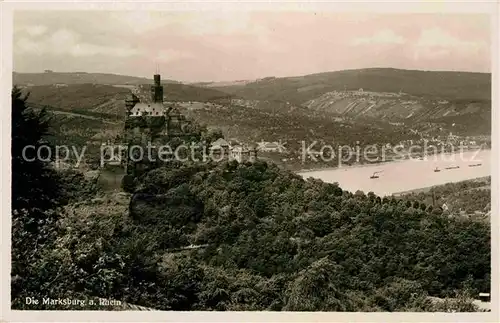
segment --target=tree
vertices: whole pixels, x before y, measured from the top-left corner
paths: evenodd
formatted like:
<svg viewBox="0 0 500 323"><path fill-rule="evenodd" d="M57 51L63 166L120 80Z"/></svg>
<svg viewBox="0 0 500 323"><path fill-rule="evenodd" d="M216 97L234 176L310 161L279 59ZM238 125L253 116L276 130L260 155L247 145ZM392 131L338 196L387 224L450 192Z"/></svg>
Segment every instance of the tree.
<svg viewBox="0 0 500 323"><path fill-rule="evenodd" d="M221 130L217 129L218 130L210 130L204 133L203 134L201 138L203 140L208 144L210 144L218 139L223 138L224 138L223 134Z"/></svg>
<svg viewBox="0 0 500 323"><path fill-rule="evenodd" d="M62 191L59 185L59 179L54 169L50 168L49 163L53 157L49 152L53 151L50 144L44 139L48 132L50 121L45 110L38 112L27 106L26 102L28 95L23 95L20 89L14 87L11 93L12 103L12 206L12 299L16 298L24 289L29 288L27 280L31 277L29 271L39 254L39 250L53 238L54 233L53 226L57 218L57 214L54 210L60 203L60 198ZM37 151L45 153L37 156Z"/></svg>
<svg viewBox="0 0 500 323"><path fill-rule="evenodd" d="M345 292L346 288L346 281L343 268L325 257L316 261L307 268L298 273L295 279L289 282L288 287L286 291L287 303L284 309L290 311L339 311L348 310L351 305L351 301Z"/></svg>
<svg viewBox="0 0 500 323"><path fill-rule="evenodd" d="M134 179L133 175L128 174L124 176L122 180L122 189L126 192L133 193L135 189L135 181L134 183L135 177Z"/></svg>
<svg viewBox="0 0 500 323"><path fill-rule="evenodd" d="M26 101L30 94L23 95L20 89L14 87L12 91L12 146L11 150L12 158L12 209L15 217L21 214L23 210L31 212L37 211L42 212L58 205L57 197L60 192L55 171L48 166L54 157L51 145L44 139L48 134L50 120L45 108L38 112L27 106Z"/></svg>

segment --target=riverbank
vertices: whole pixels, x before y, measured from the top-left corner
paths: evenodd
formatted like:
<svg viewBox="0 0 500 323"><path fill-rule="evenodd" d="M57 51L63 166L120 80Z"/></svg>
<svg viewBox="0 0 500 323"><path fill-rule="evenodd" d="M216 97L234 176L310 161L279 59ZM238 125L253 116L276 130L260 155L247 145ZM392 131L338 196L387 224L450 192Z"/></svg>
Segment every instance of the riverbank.
<svg viewBox="0 0 500 323"><path fill-rule="evenodd" d="M348 169L368 167L372 167L394 163L398 163L411 160L415 161L424 162L433 159L440 158L437 156L449 156L457 154L474 152L491 151L491 149L479 148L474 149L465 149L461 152L444 152L433 154L427 155L421 159L422 155L421 153L415 153L411 155L404 155L405 158L373 162L374 163L360 163L349 165L340 165L328 167L306 168L295 171L295 173L300 174L312 172L326 171L330 171L344 169Z"/></svg>
<svg viewBox="0 0 500 323"><path fill-rule="evenodd" d="M394 196L399 196L413 193L416 194L422 193L426 193L430 191L434 188L439 187L447 184L444 184L440 185L435 185L427 187L421 188L405 191L393 193ZM464 182L482 182L487 183L491 176L483 176L485 177L480 177L464 181L459 182L459 183Z"/></svg>
<svg viewBox="0 0 500 323"><path fill-rule="evenodd" d="M361 165L335 168L328 170L324 169L297 173L305 178L311 177L320 179L329 183L338 183L341 188L354 192L360 190L367 193L371 191L382 196L412 190L483 177L491 176L491 149L482 151L471 151L452 154L443 154L424 159L406 159L369 165ZM377 173L378 177L372 178L373 173ZM477 167L468 167L473 164L478 165Z"/></svg>

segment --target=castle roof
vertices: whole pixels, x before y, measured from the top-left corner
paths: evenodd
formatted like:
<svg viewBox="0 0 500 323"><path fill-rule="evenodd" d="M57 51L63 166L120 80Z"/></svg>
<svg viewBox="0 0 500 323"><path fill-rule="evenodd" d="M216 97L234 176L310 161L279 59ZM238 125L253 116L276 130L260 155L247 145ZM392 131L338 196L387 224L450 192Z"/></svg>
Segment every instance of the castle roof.
<svg viewBox="0 0 500 323"><path fill-rule="evenodd" d="M165 114L165 109L162 103L137 103L131 110L131 114L134 115L145 115L156 116L160 116Z"/></svg>

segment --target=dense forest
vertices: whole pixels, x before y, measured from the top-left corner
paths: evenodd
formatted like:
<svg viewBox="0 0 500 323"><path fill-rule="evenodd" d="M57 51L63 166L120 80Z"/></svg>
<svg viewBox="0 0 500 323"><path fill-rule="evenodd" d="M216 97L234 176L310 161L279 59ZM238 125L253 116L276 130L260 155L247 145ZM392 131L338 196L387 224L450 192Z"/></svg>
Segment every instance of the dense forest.
<svg viewBox="0 0 500 323"><path fill-rule="evenodd" d="M471 300L477 293L490 291L490 228L488 223L444 215L440 209L407 197L399 198L380 197L370 193L344 191L337 185L315 180L306 180L271 163L169 163L140 175L126 188L130 193L103 193L96 184L74 171L55 172L42 162L29 163L20 159L22 147L28 144L43 145L49 126L46 113L27 109L23 95L15 88L13 92L12 269L12 305L14 309L56 309L46 305L26 305L24 297L106 298L162 310L221 310L318 311L478 311ZM443 303L433 303L427 296L451 298ZM79 306L70 309L97 309Z"/></svg>

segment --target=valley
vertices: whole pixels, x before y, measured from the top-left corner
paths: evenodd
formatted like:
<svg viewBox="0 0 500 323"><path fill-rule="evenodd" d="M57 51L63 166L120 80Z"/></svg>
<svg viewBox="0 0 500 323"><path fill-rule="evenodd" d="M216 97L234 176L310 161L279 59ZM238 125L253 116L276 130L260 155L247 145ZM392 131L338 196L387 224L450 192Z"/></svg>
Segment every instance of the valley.
<svg viewBox="0 0 500 323"><path fill-rule="evenodd" d="M220 129L226 138L232 138L247 144L262 142L280 142L286 144L286 150L279 153L263 152L261 156L292 170L332 167L332 162L315 162L301 159L302 148L316 142L320 145L362 145L394 146L408 142L431 142L439 147L446 144L451 132L455 137L454 142L464 141L490 146L488 137L491 132L491 101L487 99L489 75L477 73L428 72L387 69L366 69L361 70L334 72L289 78L267 78L255 81L240 81L232 83L208 83L183 84L167 81L164 85L164 100L176 105L182 113L209 129ZM30 85L23 81L20 85L31 93L28 101L37 107L47 107L59 114L72 113L74 118L80 117L90 119L80 125L73 123L76 128L87 127L80 130L81 144L87 133L87 139L113 140L113 131L105 130L113 124L122 124L125 114L123 104L125 97L131 92L144 99L150 95L146 80L141 84L126 84L127 77L123 76L117 84L104 84L108 79L98 74L87 74L87 78L96 83ZM29 75L30 78L54 77L59 74L44 73L40 75ZM16 72L14 81L25 80L29 77ZM87 131L89 123L95 123L92 127L98 131ZM66 133L55 129L55 135ZM422 77L419 84L412 82Z"/></svg>
<svg viewBox="0 0 500 323"><path fill-rule="evenodd" d="M269 98L242 88L262 87L251 82L223 87L169 83L152 88L141 84L97 84L23 85L22 92L31 96L17 103L48 112L50 123L47 139L54 144L88 148L80 168L49 168L62 191L41 190L57 196L63 206L57 224L48 226L61 240L45 250L48 272L54 276L62 270L67 277L49 287L57 294L64 292L83 299L99 297L156 310L275 310L398 311L416 308L427 311L450 311L458 306L464 311L480 311L482 307L472 300L481 291L489 291L489 256L490 181L449 183L491 175L489 128L484 126L491 122L489 102L478 99L461 101L375 89L338 90L324 84L304 83L289 100L279 100L279 91ZM159 164L140 161L132 168L129 159L126 167L102 165L101 145L126 142L128 137L140 140L153 137L154 116L142 111L135 115L129 102L148 102L153 93L155 102L178 114L160 116L158 124L170 126L172 118L192 121L194 133L169 133L173 128L158 128L165 143L177 145L208 138L210 144L224 138L237 147L259 143L256 160L199 163L172 161ZM459 145L466 150L483 149L479 168L451 161L439 163L425 159ZM337 147L365 148L371 144L378 151L347 160L342 150L335 156ZM20 294L23 279L39 285L42 273L36 270L28 276L17 273L12 287ZM312 285L328 302L324 304L307 287ZM464 280L474 286L461 297ZM429 191L398 193L434 185ZM14 303L15 308L25 308L19 296ZM283 82L278 79L263 79L257 83ZM55 266L64 259L72 266ZM396 161L398 151L408 159ZM107 282L121 288L109 290ZM336 288L324 287L325 279ZM22 232L18 224L14 232L19 236ZM443 168L444 172L433 172L434 167ZM304 146L313 147L305 155ZM316 280L318 270L324 279ZM27 247L17 244L17 251Z"/></svg>
<svg viewBox="0 0 500 323"><path fill-rule="evenodd" d="M207 317L209 321L238 321L249 315L260 321L330 321L345 319L367 321L383 312L395 312L400 321L457 321L498 322L495 304L497 292L494 224L498 217L496 165L497 147L494 137L497 113L492 95L495 84L494 4L473 4L472 12L456 3L430 3L412 5L392 4L396 12L386 12L379 4L346 11L304 2L271 7L268 3L223 3L187 11L187 5L170 3L168 7L138 4L137 10L120 10L116 4L92 6L92 10L67 5L64 10L7 10L5 22L12 51L12 75L10 126L10 191L6 195L10 216L5 218L9 296L6 300L7 321L25 321L28 316L56 318L57 313L95 316L94 322L114 314L99 311L144 311L157 316ZM140 316L130 313L114 313L133 321Z"/></svg>

